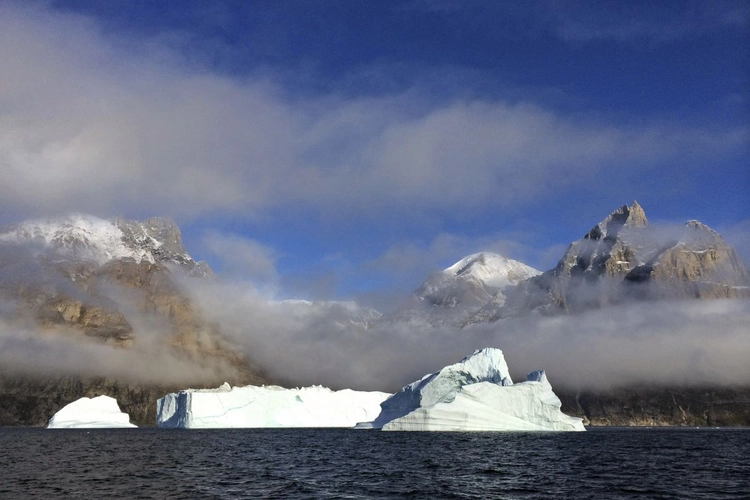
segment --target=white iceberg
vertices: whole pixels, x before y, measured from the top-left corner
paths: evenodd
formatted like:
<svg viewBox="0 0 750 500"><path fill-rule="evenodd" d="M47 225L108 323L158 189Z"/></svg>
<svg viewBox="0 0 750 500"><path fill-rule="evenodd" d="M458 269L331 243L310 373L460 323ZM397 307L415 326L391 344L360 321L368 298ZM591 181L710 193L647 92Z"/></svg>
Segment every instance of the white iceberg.
<svg viewBox="0 0 750 500"><path fill-rule="evenodd" d="M157 426L165 428L245 428L268 427L352 427L358 422L374 419L380 412L380 404L390 395L382 392L363 392L346 389L335 391L319 386L291 389L274 386L259 386L232 387L226 383L217 389L185 390L167 395L157 401Z"/></svg>
<svg viewBox="0 0 750 500"><path fill-rule="evenodd" d="M130 423L129 415L120 411L117 401L111 397L102 395L93 398L83 397L67 405L60 410L49 420L47 428L135 428L136 426Z"/></svg>
<svg viewBox="0 0 750 500"><path fill-rule="evenodd" d="M544 371L536 371L529 374L526 382L513 384L502 351L494 348L487 348L475 352L458 363L444 368L406 386L382 403L380 415L372 421L358 424L357 428L372 428L393 431L585 431L581 419L565 415L560 411L561 403L548 382Z"/></svg>

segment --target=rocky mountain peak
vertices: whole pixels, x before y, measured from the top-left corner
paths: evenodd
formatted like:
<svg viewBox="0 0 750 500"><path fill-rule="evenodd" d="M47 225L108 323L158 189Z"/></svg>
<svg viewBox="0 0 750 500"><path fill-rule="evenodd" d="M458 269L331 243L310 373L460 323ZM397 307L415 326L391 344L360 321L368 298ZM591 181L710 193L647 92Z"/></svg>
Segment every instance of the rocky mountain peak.
<svg viewBox="0 0 750 500"><path fill-rule="evenodd" d="M685 225L685 230L682 238L680 242L683 245L697 246L698 249L704 249L710 246L724 243L724 240L722 236L708 226L696 220L688 220Z"/></svg>
<svg viewBox="0 0 750 500"><path fill-rule="evenodd" d="M674 232L650 227L643 209L635 200L631 206L625 205L614 211L581 239L571 244L556 267L540 275L521 282L515 287L506 289L507 300L503 303L488 302L469 322L490 322L503 318L531 313L544 314L576 313L585 310L634 300L734 298L750 296L750 274L737 253L716 231L695 220L689 220L677 238Z"/></svg>
<svg viewBox="0 0 750 500"><path fill-rule="evenodd" d="M30 220L0 228L0 244L32 247L70 262L86 262L90 265L103 265L113 260L122 259L132 259L138 262L158 263L177 268L191 275L205 277L211 276L212 272L206 263L195 261L187 252L184 247L180 230L176 223L169 217L155 217L142 222L122 219L108 220L85 214L72 214L53 218Z"/></svg>
<svg viewBox="0 0 750 500"><path fill-rule="evenodd" d="M596 240L605 239L616 239L622 227L636 228L646 226L648 222L646 217L645 212L638 202L634 201L630 206L624 205L613 212L606 218L595 226L584 237L584 239Z"/></svg>

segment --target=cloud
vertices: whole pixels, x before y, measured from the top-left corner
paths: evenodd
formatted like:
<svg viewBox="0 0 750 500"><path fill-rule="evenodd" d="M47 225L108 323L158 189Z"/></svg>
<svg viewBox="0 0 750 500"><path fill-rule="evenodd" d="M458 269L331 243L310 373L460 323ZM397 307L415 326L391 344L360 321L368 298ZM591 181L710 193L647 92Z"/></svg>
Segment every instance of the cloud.
<svg viewBox="0 0 750 500"><path fill-rule="evenodd" d="M222 234L214 231L207 234L203 239L203 244L215 257L220 267L219 271L227 280L238 280L253 283L256 287L261 286L275 288L278 281L278 274L276 268L276 252L272 248L257 241L233 234Z"/></svg>
<svg viewBox="0 0 750 500"><path fill-rule="evenodd" d="M491 346L503 349L516 379L535 369L546 369L553 384L566 387L599 389L638 384L683 386L718 385L740 385L750 383L750 345L746 325L750 317L750 301L731 300L640 303L586 312L580 315L545 318L529 317L477 325L459 331L448 328L420 328L413 325L393 325L366 330L318 316L295 315L268 302L260 295L238 285L228 287L215 283L206 288L193 289L195 297L211 320L252 358L261 364L273 378L292 385L324 384L333 387L393 391L425 374L457 361L475 349Z"/></svg>
<svg viewBox="0 0 750 500"><path fill-rule="evenodd" d="M213 74L195 64L186 64L179 51L161 38L135 40L104 35L93 20L37 7L23 8L5 5L0 16L0 158L0 202L6 214L40 215L75 210L100 214L140 217L157 213L185 217L237 212L250 219L280 209L328 211L340 218L377 214L384 217L413 217L432 212L455 212L538 201L554 189L557 193L577 183L582 176L592 180L609 168L645 169L664 160L698 159L739 152L748 131L733 129L713 131L665 123L631 126L614 124L594 117L568 116L528 103L448 98L429 102L417 86L399 93L351 98L332 92L325 96L289 95L268 73L235 78Z"/></svg>
<svg viewBox="0 0 750 500"><path fill-rule="evenodd" d="M735 248L746 266L750 264L750 219L746 219L730 226L719 227L718 231L723 235L727 242Z"/></svg>
<svg viewBox="0 0 750 500"><path fill-rule="evenodd" d="M471 6L451 0L414 0L404 5L403 9L429 16L441 15L453 18L472 19L474 23L491 23L498 36L520 39L551 35L567 42L594 42L609 40L621 43L668 43L713 32L745 29L749 26L750 10L745 2L728 0L717 2L703 2L699 0L688 0L673 4L643 1L631 2L577 0L562 2L551 0L538 0L523 2L504 2L482 1L472 2Z"/></svg>
<svg viewBox="0 0 750 500"><path fill-rule="evenodd" d="M636 42L667 43L708 33L736 29L747 29L750 12L746 3L729 1L708 3L699 1L681 1L678 7L650 2L639 2L637 6L614 1L598 2L578 1L561 3L544 1L535 3L534 9L537 14L543 13L550 32L565 40L579 42L610 40L627 43Z"/></svg>
<svg viewBox="0 0 750 500"><path fill-rule="evenodd" d="M100 341L84 338L82 333L73 329L60 328L43 330L36 325L7 321L7 317L0 320L0 366L4 376L13 374L56 377L67 376L86 376L105 377L141 383L193 384L235 379L238 375L237 369L224 362L206 362L182 355L170 345L165 337L163 325L155 325L147 318L130 315L129 319L137 325L134 334L135 342L133 347L125 349L113 347Z"/></svg>

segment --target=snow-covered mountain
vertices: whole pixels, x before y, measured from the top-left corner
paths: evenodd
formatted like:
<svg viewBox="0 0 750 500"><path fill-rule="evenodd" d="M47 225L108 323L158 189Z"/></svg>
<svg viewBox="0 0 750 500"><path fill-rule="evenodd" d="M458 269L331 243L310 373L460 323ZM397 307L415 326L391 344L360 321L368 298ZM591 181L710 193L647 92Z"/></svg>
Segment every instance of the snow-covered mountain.
<svg viewBox="0 0 750 500"><path fill-rule="evenodd" d="M478 302L485 303L509 285L515 285L525 279L538 275L540 271L520 262L495 253L483 252L467 256L446 269L431 275L413 294L416 299L431 306L453 308L461 306L470 306Z"/></svg>
<svg viewBox="0 0 750 500"><path fill-rule="evenodd" d="M211 269L203 262L196 262L185 250L179 228L170 218L162 217L153 218L140 222L121 219L107 220L89 215L76 214L54 218L30 220L0 228L0 244L25 245L36 247L40 250L54 253L57 258L66 258L79 261L90 261L100 265L118 259L132 259L139 263L145 261L152 264L159 263L169 266L177 266L193 275L207 276L211 275Z"/></svg>
<svg viewBox="0 0 750 500"><path fill-rule="evenodd" d="M460 326L481 307L492 300L503 303L505 299L504 289L515 285L524 280L540 274L540 271L520 262L495 253L481 252L467 256L445 269L431 274L413 293L409 304L384 318L381 324L408 323L419 325L437 325Z"/></svg>

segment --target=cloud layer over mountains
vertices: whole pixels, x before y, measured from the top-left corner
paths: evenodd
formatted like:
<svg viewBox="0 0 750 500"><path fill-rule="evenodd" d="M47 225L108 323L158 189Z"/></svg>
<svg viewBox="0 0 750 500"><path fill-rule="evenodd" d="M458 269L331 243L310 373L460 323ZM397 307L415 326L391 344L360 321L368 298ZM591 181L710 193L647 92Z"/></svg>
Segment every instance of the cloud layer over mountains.
<svg viewBox="0 0 750 500"><path fill-rule="evenodd" d="M270 374L293 384L317 384L375 390L396 390L404 384L457 360L476 349L489 346L503 349L516 378L536 369L545 369L555 385L601 388L642 383L697 386L714 384L729 385L746 383L750 376L750 338L747 334L747 323L750 319L750 300L640 303L586 312L575 316L529 317L471 326L462 330L447 328L420 328L408 324L365 331L336 324L323 318L303 319L291 316L245 287L213 285L194 290L207 315L251 355L262 361Z"/></svg>
<svg viewBox="0 0 750 500"><path fill-rule="evenodd" d="M553 385L606 387L636 383L728 385L750 381L750 303L743 301L641 303L551 318L522 318L458 329L392 326L366 331L326 315L293 315L274 302L280 289L325 289L327 280L389 281L392 285L357 289L362 293L414 286L441 262L480 250L497 250L533 264L553 262L577 234L533 240L527 234L552 230L558 210L589 220L587 200L624 202L647 193L672 210L690 203L726 217L727 239L749 256L747 202L741 187L750 129L737 119L748 100L746 94L727 94L691 114L685 110L716 81L689 82L679 71L702 65L710 51L686 51L680 65L657 57L642 62L653 74L636 74L638 86L608 101L587 100L588 95L609 93L614 77L571 86L559 80L523 85L530 73L499 81L468 64L384 60L350 68L321 87L288 85L289 73L305 73L304 66L254 67L240 74L217 70L187 32L163 30L144 36L108 28L100 19L54 8L54 2L0 2L0 224L75 211L136 219L164 215L218 229L206 232L202 244L231 282L186 285L205 316L272 376L291 384L391 390L486 346L502 348L515 375L546 368ZM43 374L84 373L166 382L233 374L204 368L173 353L148 318L133 316L135 346L129 350L44 333L27 324L0 322L0 368ZM543 20L529 33L513 32L513 37L548 35L584 60L593 39L611 44L593 49L613 65L669 45L680 51L679 38L747 29L747 7L739 2L717 10L694 3L679 16L657 6L628 18L618 9L554 8L542 1ZM319 260L331 265L320 281L278 261L307 259L317 243ZM220 232L246 220L265 221L266 228L281 227L278 246L249 231ZM442 81L467 82L475 78L491 80L492 92L481 92L467 84L436 90ZM656 113L643 112L653 102L666 95L691 96ZM412 2L425 11L461 10L455 2ZM309 213L322 215L335 230L303 227ZM393 68L401 65L413 72L404 84L389 86ZM622 104L631 101L639 105L610 110L596 103ZM450 19L477 20L465 9ZM440 221L424 231L425 213ZM19 258L11 271L23 275L22 262ZM10 312L14 305L0 302L0 313ZM726 68L744 58L727 56ZM393 304L392 297L378 297L378 303ZM712 98L731 86L711 90ZM380 87L357 82L385 81ZM351 248L366 249L353 258ZM337 244L349 237L349 249Z"/></svg>
<svg viewBox="0 0 750 500"><path fill-rule="evenodd" d="M290 385L320 384L337 388L393 391L412 380L457 360L476 349L489 346L503 349L516 379L535 369L545 369L555 386L598 389L639 384L680 386L741 385L750 379L750 338L746 333L750 317L750 300L726 300L638 303L585 312L574 316L526 317L476 325L462 329L393 324L369 330L347 323L332 314L290 314L291 309L269 301L247 283L192 282L189 291L208 321L219 327L232 346L262 367L271 379ZM82 342L78 335L42 331L31 325L0 323L0 362L6 374L16 372L41 375L88 374L145 382L175 383L185 380L231 379L234 373L232 366L205 367L181 356L166 344L158 324L145 317L139 318L131 312L128 317L134 325L135 345L128 349L118 349L96 342Z"/></svg>

